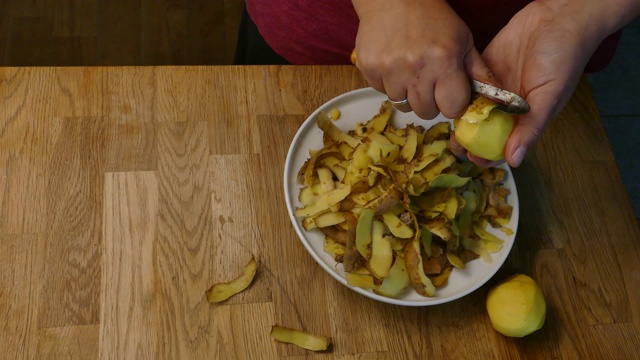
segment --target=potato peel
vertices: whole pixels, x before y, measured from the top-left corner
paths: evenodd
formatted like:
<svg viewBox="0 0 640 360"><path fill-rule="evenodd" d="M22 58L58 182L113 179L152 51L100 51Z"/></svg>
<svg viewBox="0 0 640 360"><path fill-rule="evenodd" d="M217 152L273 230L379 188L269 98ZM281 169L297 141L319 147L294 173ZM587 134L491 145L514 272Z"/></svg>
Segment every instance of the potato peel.
<svg viewBox="0 0 640 360"><path fill-rule="evenodd" d="M411 287L419 294L427 297L434 296L436 289L446 284L452 270L466 267L465 263L479 257L490 264L492 253L502 249L502 241L481 230L489 226L509 234L508 226L513 208L506 202L509 190L503 187L505 170L497 168L482 169L468 162L458 160L448 148L452 125L448 122L437 123L427 129L419 125L409 124L404 128L395 128L391 121L394 108L387 102L383 102L378 114L366 122L358 122L352 130L342 131L324 113L318 116L317 125L324 132L322 149L309 151L310 157L298 172L298 180L302 187L299 197L301 207L295 208L295 215L300 218L306 230L319 231L332 240L325 243L325 249L338 263L342 263L349 286L367 289L382 296L395 297L403 296L405 287ZM381 226L374 230L374 223Z"/></svg>
<svg viewBox="0 0 640 360"><path fill-rule="evenodd" d="M215 284L206 291L207 300L211 303L223 302L232 296L245 290L252 282L257 271L258 264L253 256L245 267L242 274L230 282L218 283Z"/></svg>
<svg viewBox="0 0 640 360"><path fill-rule="evenodd" d="M418 236L414 236L414 238L406 242L404 249L404 258L408 272L411 285L417 293L423 296L428 297L434 296L436 289L432 282L426 275L424 272L423 263L423 259L420 253L420 245Z"/></svg>
<svg viewBox="0 0 640 360"><path fill-rule="evenodd" d="M328 337L311 334L300 330L292 329L276 325L273 325L270 334L273 338L280 342L292 344L311 351L324 351L328 349L331 344L332 338Z"/></svg>

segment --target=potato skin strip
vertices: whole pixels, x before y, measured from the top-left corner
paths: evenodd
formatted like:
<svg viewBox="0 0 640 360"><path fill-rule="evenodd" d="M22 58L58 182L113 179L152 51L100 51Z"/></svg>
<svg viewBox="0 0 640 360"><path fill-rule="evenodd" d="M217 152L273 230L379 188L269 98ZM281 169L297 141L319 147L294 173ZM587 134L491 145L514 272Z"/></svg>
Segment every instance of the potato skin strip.
<svg viewBox="0 0 640 360"><path fill-rule="evenodd" d="M326 113L320 112L316 120L318 127L332 139L336 142L344 142L353 148L357 147L360 143L360 141L345 133L336 126L333 123Z"/></svg>
<svg viewBox="0 0 640 360"><path fill-rule="evenodd" d="M431 281L424 272L423 261L420 251L419 235L406 242L404 249L404 259L409 275L410 282L415 291L419 294L426 297L434 296L436 291L435 287Z"/></svg>
<svg viewBox="0 0 640 360"><path fill-rule="evenodd" d="M347 236L344 255L343 258L343 264L346 272L350 272L354 270L357 262L360 260L361 256L357 249L356 242L356 236L357 218L353 214L349 213L345 216L347 224Z"/></svg>
<svg viewBox="0 0 640 360"><path fill-rule="evenodd" d="M215 284L206 291L207 300L211 303L223 302L232 296L245 290L250 285L254 278L257 271L258 264L253 256L245 267L242 274L230 282L220 283Z"/></svg>
<svg viewBox="0 0 640 360"><path fill-rule="evenodd" d="M313 351L324 351L328 349L331 344L331 338L329 337L315 335L305 332L276 325L273 325L270 334L273 338L280 342L292 344L305 349Z"/></svg>

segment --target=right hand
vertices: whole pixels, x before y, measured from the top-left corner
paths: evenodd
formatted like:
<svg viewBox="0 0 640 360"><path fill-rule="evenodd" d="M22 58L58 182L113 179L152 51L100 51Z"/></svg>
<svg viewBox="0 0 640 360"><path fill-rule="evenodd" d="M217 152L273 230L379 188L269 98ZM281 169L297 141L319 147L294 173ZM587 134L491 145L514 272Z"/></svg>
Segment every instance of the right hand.
<svg viewBox="0 0 640 360"><path fill-rule="evenodd" d="M352 0L360 21L356 42L357 59L356 64L371 87L386 94L392 100L399 101L407 99L410 105L398 108L402 111L413 111L422 119L433 119L440 113L449 118L457 117L465 111L470 101L470 89L469 78L487 82L494 82L492 73L483 61L475 47L471 33L466 25L444 0Z"/></svg>

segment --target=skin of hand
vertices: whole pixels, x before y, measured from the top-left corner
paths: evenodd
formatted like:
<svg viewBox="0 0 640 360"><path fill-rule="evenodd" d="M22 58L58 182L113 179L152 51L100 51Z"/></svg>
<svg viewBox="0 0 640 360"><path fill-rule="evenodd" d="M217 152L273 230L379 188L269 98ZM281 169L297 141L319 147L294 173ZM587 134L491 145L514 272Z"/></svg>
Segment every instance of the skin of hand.
<svg viewBox="0 0 640 360"><path fill-rule="evenodd" d="M520 166L526 153L536 142L549 122L566 104L575 89L587 62L601 41L608 35L623 25L625 15L610 14L608 18L597 19L598 10L588 11L588 1L581 2L578 7L567 5L568 1L533 1L515 15L511 20L496 36L482 54L484 61L493 71L500 85L523 96L530 105L531 111L524 115L518 116L517 124L510 136L505 147L506 162L513 167ZM457 143L453 134L450 148L457 156L464 156L480 166L492 166L497 163L479 158L468 152ZM620 21L616 24L611 18L616 16ZM604 24L600 28L594 24Z"/></svg>
<svg viewBox="0 0 640 360"><path fill-rule="evenodd" d="M466 25L444 0L352 0L360 21L356 40L357 66L370 85L377 90L387 94L391 100L400 101L407 98L409 105L398 107L402 111L413 111L422 119L433 119L440 113L451 118L461 115L466 109L470 100L469 76L485 82L491 79L492 75L474 46L472 35Z"/></svg>

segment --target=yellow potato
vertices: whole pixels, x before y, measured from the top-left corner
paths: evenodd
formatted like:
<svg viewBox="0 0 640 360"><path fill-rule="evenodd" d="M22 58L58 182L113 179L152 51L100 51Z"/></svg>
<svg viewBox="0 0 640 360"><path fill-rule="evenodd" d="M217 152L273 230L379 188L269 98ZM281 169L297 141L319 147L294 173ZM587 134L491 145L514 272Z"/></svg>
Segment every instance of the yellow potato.
<svg viewBox="0 0 640 360"><path fill-rule="evenodd" d="M523 337L541 328L545 322L546 314L546 303L542 292L533 279L526 275L520 274L516 274L504 280L491 288L487 296L486 305L492 326L499 332L506 336L513 337Z"/></svg>
<svg viewBox="0 0 640 360"><path fill-rule="evenodd" d="M455 136L459 143L466 149L475 155L482 158L495 161L505 157L504 149L507 141L515 125L515 119L512 115L496 109L496 103L483 97L478 97L469 107L467 111L461 117L454 120L454 126Z"/></svg>

